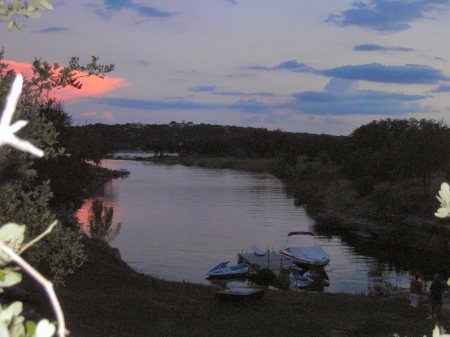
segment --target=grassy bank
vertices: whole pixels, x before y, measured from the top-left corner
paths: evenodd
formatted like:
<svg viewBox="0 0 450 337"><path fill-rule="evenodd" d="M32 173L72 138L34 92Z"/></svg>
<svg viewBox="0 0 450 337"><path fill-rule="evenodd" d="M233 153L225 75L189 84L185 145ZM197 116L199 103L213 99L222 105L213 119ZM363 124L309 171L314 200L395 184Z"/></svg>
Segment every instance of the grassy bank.
<svg viewBox="0 0 450 337"><path fill-rule="evenodd" d="M432 322L425 320L426 314L425 306L416 312L411 310L406 299L373 297L358 295L336 294L267 290L263 299L245 304L222 303L216 300L214 295L218 288L185 283L169 282L155 279L135 272L122 262L109 247L98 242L86 240L86 244L89 260L77 273L69 278L65 288L57 289L57 293L61 299L71 336L80 337L193 336L199 337L204 336L333 336L392 336L397 332L401 336L430 336L433 326Z"/></svg>

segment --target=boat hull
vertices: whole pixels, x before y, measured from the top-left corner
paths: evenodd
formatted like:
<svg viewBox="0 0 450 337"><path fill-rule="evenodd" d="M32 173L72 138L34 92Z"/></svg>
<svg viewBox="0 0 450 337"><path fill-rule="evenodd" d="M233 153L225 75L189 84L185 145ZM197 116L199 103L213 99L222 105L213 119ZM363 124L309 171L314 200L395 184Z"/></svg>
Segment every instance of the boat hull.
<svg viewBox="0 0 450 337"><path fill-rule="evenodd" d="M290 259L292 262L301 267L309 267L313 266L318 267L323 267L327 265L330 261L329 256L325 253L321 247L288 247L288 248L281 250L280 254Z"/></svg>
<svg viewBox="0 0 450 337"><path fill-rule="evenodd" d="M206 274L208 279L221 279L242 278L247 276L249 270L248 267L245 263L234 265L228 265L228 262L223 262L218 265L212 269Z"/></svg>

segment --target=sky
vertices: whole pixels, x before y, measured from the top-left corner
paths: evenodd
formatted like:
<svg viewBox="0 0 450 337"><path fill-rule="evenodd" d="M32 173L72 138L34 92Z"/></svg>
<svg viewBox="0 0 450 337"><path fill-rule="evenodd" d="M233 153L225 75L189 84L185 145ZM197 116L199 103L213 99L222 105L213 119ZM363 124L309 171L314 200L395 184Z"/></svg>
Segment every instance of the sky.
<svg viewBox="0 0 450 337"><path fill-rule="evenodd" d="M450 124L450 44L447 37L450 26L450 0L160 0L53 0L54 11L43 11L40 19L21 20L23 26L21 31L0 30L0 47L4 47L4 58L16 69L25 72L34 58L65 64L73 56L79 56L81 62L88 63L94 54L103 64L115 63L115 70L103 79L87 79L82 90L66 90L55 92L56 97L63 100L65 110L77 125L93 123L121 124L126 123L166 124L172 121L258 127L287 131L347 135L360 126L375 120L390 118L430 118Z"/></svg>

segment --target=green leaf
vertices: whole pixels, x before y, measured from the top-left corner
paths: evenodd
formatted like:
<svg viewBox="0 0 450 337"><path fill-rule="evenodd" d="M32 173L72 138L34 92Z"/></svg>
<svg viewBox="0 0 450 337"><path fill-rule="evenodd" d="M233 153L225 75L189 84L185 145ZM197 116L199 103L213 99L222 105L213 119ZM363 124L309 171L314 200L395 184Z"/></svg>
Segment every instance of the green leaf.
<svg viewBox="0 0 450 337"><path fill-rule="evenodd" d="M40 0L40 4L43 5L41 6L48 10L53 10L53 5L49 2L46 0Z"/></svg>
<svg viewBox="0 0 450 337"><path fill-rule="evenodd" d="M22 225L18 225L14 223L7 223L0 228L0 241L4 242L8 246L15 251L18 251L23 243L25 230L26 226ZM10 262L10 257L4 252L0 251L0 264L4 264Z"/></svg>
<svg viewBox="0 0 450 337"><path fill-rule="evenodd" d="M9 326L15 317L19 316L22 311L23 306L21 302L16 301L11 304L7 307L0 311L0 321L4 323L7 326Z"/></svg>
<svg viewBox="0 0 450 337"><path fill-rule="evenodd" d="M49 337L53 336L56 330L56 329L55 325L51 323L46 319L43 319L38 322L36 329L36 337Z"/></svg>
<svg viewBox="0 0 450 337"><path fill-rule="evenodd" d="M4 322L1 319L0 321L0 336L5 337L10 337L10 334L8 329Z"/></svg>
<svg viewBox="0 0 450 337"><path fill-rule="evenodd" d="M19 246L23 243L25 230L26 226L24 225L20 225L13 223L7 223L0 228L0 240L7 244L11 247L10 242L14 245L13 249L16 245L20 245Z"/></svg>
<svg viewBox="0 0 450 337"><path fill-rule="evenodd" d="M27 336L33 336L35 335L36 327L36 323L33 321L26 321L25 326L26 326Z"/></svg>
<svg viewBox="0 0 450 337"><path fill-rule="evenodd" d="M14 302L8 306L8 310L10 310L13 314L13 316L19 316L21 313L23 309L23 305L22 302L18 301L17 301L15 302Z"/></svg>
<svg viewBox="0 0 450 337"><path fill-rule="evenodd" d="M28 11L24 12L24 15L31 18L35 19L41 17L41 13L40 12L35 10L36 11Z"/></svg>
<svg viewBox="0 0 450 337"><path fill-rule="evenodd" d="M17 284L21 282L22 278L22 274L18 272L14 271L10 268L11 269L2 270L2 276L0 279L0 288L3 288L10 287Z"/></svg>

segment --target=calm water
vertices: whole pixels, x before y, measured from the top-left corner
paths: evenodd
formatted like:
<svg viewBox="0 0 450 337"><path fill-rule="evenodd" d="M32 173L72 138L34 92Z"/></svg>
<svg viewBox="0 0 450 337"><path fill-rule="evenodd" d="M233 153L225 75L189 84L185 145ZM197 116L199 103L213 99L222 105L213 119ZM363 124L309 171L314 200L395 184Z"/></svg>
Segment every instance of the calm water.
<svg viewBox="0 0 450 337"><path fill-rule="evenodd" d="M303 208L294 206L294 200L284 193L282 182L270 175L229 170L209 169L193 167L159 165L146 162L111 160L102 163L106 167L117 169L124 168L131 172L129 177L112 181L106 185L102 198L107 205L114 207L114 223L122 222L121 232L111 244L119 249L124 260L137 270L163 279L208 284L204 273L220 262L226 260L236 262L238 252L249 250L250 244L277 251L285 246L288 231L311 230L314 222L305 212ZM331 284L325 291L334 292L363 293L380 281L387 282L393 286L407 288L409 281L409 272L391 271L384 265L371 258L358 255L337 238L315 238L307 237L291 244L322 245L332 259L326 268ZM91 201L87 200L77 214L81 222L86 223Z"/></svg>

